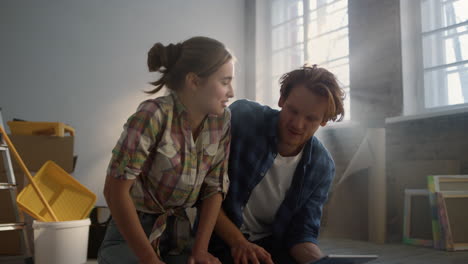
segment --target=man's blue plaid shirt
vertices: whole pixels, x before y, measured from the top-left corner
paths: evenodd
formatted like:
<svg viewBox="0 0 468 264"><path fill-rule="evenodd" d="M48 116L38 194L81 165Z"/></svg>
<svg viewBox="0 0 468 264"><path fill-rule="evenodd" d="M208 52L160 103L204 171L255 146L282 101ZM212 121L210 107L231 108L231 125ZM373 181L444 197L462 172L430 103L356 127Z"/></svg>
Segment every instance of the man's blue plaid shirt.
<svg viewBox="0 0 468 264"><path fill-rule="evenodd" d="M247 100L238 100L230 106L232 115L231 126L232 137L228 172L230 180L230 188L223 205L226 215L240 228L243 221L242 213L251 193L272 165L277 153L277 130L279 111L270 108ZM273 239L276 246L289 248L298 243L307 242L317 243L317 239L319 232L323 205L327 199L329 189L333 180L335 169L334 161L329 153L316 137L312 137L304 147L303 155L295 171L292 183L285 197L276 214L272 229Z"/></svg>

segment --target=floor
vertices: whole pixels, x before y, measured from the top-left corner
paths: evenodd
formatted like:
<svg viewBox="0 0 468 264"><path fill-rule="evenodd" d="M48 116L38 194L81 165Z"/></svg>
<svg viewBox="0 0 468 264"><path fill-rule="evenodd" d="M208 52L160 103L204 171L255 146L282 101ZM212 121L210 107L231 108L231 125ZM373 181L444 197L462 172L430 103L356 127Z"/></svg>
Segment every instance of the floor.
<svg viewBox="0 0 468 264"><path fill-rule="evenodd" d="M367 263L372 264L468 264L468 251L458 252L449 252L437 250L429 248L399 244L388 244L382 245L361 241L338 239L322 239L319 246L325 254L372 254L379 255L379 258ZM5 261L5 259L0 258L0 263L16 264L21 262ZM97 264L97 260L90 260L85 264Z"/></svg>
<svg viewBox="0 0 468 264"><path fill-rule="evenodd" d="M388 244L382 245L361 241L337 239L322 239L320 243L320 247L325 254L368 254L379 255L379 258L367 263L372 264L468 264L468 251L460 252L449 252L437 250L429 248L399 244ZM90 261L86 264L97 264L97 261Z"/></svg>
<svg viewBox="0 0 468 264"><path fill-rule="evenodd" d="M379 258L367 263L372 264L455 264L468 264L468 251L450 252L442 251L429 248L399 244L388 244L382 245L361 241L350 240L322 239L319 246L325 254L372 254L379 255Z"/></svg>

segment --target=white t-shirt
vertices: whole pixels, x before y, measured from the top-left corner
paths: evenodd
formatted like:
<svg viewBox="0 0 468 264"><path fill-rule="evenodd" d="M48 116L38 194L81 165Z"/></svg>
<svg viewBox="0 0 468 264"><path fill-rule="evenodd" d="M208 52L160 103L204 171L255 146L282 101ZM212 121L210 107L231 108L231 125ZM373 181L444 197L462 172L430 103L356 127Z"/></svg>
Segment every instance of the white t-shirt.
<svg viewBox="0 0 468 264"><path fill-rule="evenodd" d="M243 211L243 218L244 222L241 228L241 232L249 234L249 240L254 241L271 235L271 226L274 220L276 213L284 199L287 192L291 185L295 170L301 158L303 150L295 156L289 157L283 157L278 153L271 168L267 172L264 177L254 189Z"/></svg>

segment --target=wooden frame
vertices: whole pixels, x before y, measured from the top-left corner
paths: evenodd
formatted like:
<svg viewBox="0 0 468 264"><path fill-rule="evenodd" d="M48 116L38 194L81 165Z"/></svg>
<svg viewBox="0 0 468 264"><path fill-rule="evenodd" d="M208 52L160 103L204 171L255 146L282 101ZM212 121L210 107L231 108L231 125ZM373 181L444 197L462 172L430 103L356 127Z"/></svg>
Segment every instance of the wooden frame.
<svg viewBox="0 0 468 264"><path fill-rule="evenodd" d="M430 194L429 190L423 189L405 189L404 210L403 236L403 243L411 245L415 245L429 247L433 247L433 240L429 238L432 237L431 209L429 198ZM427 219L428 230L425 231L430 234L426 234L428 237L424 237L424 235L419 234L413 237L412 231L412 220L416 217L412 214L414 206L412 202L412 198L425 198L427 201L427 216L422 215L419 216L423 221ZM418 208L419 210L422 209L424 210L424 208Z"/></svg>
<svg viewBox="0 0 468 264"><path fill-rule="evenodd" d="M428 188L430 192L430 201L432 209L431 211L432 217L433 240L434 248L439 249L446 249L446 245L445 236L444 236L441 223L439 219L439 202L440 198L436 197L438 192L453 191L459 191L464 190L468 191L468 175L432 175L428 177Z"/></svg>
<svg viewBox="0 0 468 264"><path fill-rule="evenodd" d="M428 184L430 191L434 192L455 191L468 191L468 175L434 175L428 177Z"/></svg>
<svg viewBox="0 0 468 264"><path fill-rule="evenodd" d="M468 250L468 192L444 191L446 192L438 192L437 194L438 212L440 224L442 228L442 239L445 245L446 250L451 251Z"/></svg>

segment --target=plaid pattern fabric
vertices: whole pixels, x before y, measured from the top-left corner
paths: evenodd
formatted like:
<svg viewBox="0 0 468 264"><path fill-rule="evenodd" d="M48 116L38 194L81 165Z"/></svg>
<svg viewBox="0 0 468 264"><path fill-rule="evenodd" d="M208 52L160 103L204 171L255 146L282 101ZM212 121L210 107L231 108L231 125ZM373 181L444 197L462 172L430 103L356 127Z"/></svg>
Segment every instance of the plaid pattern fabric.
<svg viewBox="0 0 468 264"><path fill-rule="evenodd" d="M240 228L243 223L242 211L249 199L251 193L255 187L262 179L271 167L277 154L278 135L277 135L279 111L270 108L248 100L239 100L230 105L232 116L232 144L230 149L229 166L229 175L231 182L229 193L223 203L223 208L230 219ZM317 243L317 239L319 232L323 205L327 199L329 190L335 173L335 165L330 154L317 138L313 137L304 146L302 157L296 168L291 185L275 216L271 229L275 246L283 248L289 248L298 243L305 242Z"/></svg>
<svg viewBox="0 0 468 264"><path fill-rule="evenodd" d="M159 238L165 229L167 216L176 215L176 230L171 230L177 238L176 245L170 253L176 254L182 251L189 240L189 224L185 209L194 205L199 201L221 192L223 196L227 193L229 182L227 175L229 149L230 145L230 110L226 109L223 116L208 115L203 121L201 131L194 142L187 117L187 112L175 93L169 95L145 101L138 107L137 112L130 117L124 126L124 130L113 151L107 174L115 178L135 180L130 193L137 210L141 212L160 215L156 221L149 239L154 248L158 252Z"/></svg>

